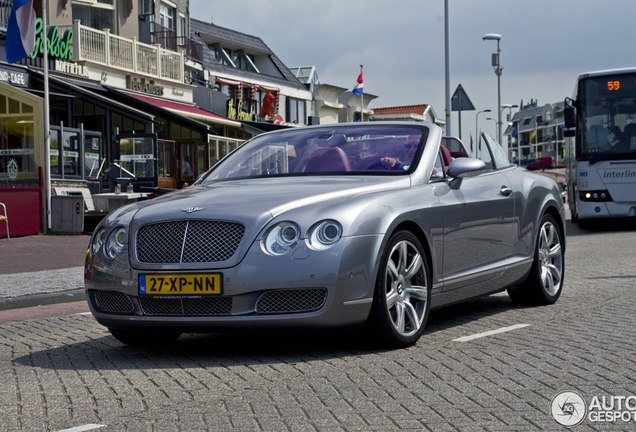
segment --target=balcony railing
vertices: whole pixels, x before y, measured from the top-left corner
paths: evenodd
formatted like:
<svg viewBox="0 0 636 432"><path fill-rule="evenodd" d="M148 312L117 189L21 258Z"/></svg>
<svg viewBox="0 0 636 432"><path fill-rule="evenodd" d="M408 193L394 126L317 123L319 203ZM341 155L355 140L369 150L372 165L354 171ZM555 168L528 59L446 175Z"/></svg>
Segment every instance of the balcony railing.
<svg viewBox="0 0 636 432"><path fill-rule="evenodd" d="M203 44L190 38L183 36L178 36L174 30L162 26L156 22L153 22L151 26L151 39L152 43L158 44L168 49L175 51L182 51L186 57L200 63L203 63Z"/></svg>
<svg viewBox="0 0 636 432"><path fill-rule="evenodd" d="M141 43L136 40L110 34L110 30L101 31L82 25L78 19L73 24L74 33L73 48L73 59L77 61L90 61L168 80L183 82L184 78L184 61L182 52L169 51L158 45L150 45Z"/></svg>
<svg viewBox="0 0 636 432"><path fill-rule="evenodd" d="M177 38L179 50L183 52L186 57L203 64L203 50L204 44L187 37L182 37Z"/></svg>

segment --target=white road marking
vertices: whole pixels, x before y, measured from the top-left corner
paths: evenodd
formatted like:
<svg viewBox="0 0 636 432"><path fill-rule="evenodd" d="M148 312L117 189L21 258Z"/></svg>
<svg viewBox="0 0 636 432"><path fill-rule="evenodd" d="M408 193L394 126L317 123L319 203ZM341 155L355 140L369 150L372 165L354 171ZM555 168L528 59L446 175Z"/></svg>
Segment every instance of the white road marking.
<svg viewBox="0 0 636 432"><path fill-rule="evenodd" d="M530 326L530 324L518 324L512 326L500 328L500 329L489 331L482 333L472 335L459 338L452 340L458 342L466 342L475 339L493 335L501 333L506 332L525 327Z"/></svg>
<svg viewBox="0 0 636 432"><path fill-rule="evenodd" d="M92 313L90 312L86 312L82 313L77 313L80 315L92 315Z"/></svg>
<svg viewBox="0 0 636 432"><path fill-rule="evenodd" d="M104 427L107 425L99 424L85 424L87 425L79 426L67 429L56 431L59 432L81 432L88 431Z"/></svg>

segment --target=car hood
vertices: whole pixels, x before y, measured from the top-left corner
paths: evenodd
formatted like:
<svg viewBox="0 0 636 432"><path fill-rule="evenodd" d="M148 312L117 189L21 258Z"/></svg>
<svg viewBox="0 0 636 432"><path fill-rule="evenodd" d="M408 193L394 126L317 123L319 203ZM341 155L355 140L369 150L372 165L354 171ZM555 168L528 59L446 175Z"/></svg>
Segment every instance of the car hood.
<svg viewBox="0 0 636 432"><path fill-rule="evenodd" d="M207 220L240 222L246 229L236 252L230 259L219 264L222 268L238 264L252 243L269 221L290 210L327 201L332 202L349 198L353 196L389 189L408 187L411 183L408 176L314 176L310 177L280 177L224 181L206 185L192 186L149 201L137 211L132 220L131 227L134 242L135 234L141 226L165 221L186 220ZM192 268L215 268L206 262L205 265L193 265ZM143 268L148 266L133 259L134 267ZM177 268L165 264L162 269Z"/></svg>

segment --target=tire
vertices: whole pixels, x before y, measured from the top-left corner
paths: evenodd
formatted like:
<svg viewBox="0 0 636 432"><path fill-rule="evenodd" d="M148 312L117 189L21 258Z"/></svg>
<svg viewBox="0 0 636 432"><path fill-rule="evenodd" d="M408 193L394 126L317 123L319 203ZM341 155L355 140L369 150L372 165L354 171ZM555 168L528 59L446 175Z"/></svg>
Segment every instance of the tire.
<svg viewBox="0 0 636 432"><path fill-rule="evenodd" d="M109 328L110 333L119 341L127 345L136 346L156 346L168 344L175 342L180 337L182 333L156 333L132 330L122 330Z"/></svg>
<svg viewBox="0 0 636 432"><path fill-rule="evenodd" d="M508 289L508 295L515 304L528 305L547 305L555 303L561 295L563 285L565 265L563 242L563 234L553 216L546 214L542 219L537 234L533 263L526 281L517 287Z"/></svg>
<svg viewBox="0 0 636 432"><path fill-rule="evenodd" d="M384 346L399 348L407 347L417 342L423 331L429 315L431 294L430 289L430 272L426 255L417 237L408 231L398 231L390 237L382 256L374 293L374 298L370 314L367 322L371 331L370 336Z"/></svg>

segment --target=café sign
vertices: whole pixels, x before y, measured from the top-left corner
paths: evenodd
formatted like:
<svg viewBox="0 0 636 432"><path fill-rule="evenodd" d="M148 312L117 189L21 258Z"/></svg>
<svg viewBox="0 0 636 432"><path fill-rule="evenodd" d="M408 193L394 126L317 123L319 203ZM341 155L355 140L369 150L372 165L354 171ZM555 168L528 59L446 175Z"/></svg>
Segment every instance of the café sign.
<svg viewBox="0 0 636 432"><path fill-rule="evenodd" d="M243 100L239 101L237 108L234 108L234 104L232 98L228 102L228 118L237 120L241 120L252 121L254 117L254 107L252 106L249 113L243 109Z"/></svg>
<svg viewBox="0 0 636 432"><path fill-rule="evenodd" d="M155 84L154 80L147 80L143 78L134 77L130 75L126 75L126 88L135 91L151 94L151 95L162 96L164 95L164 87L159 85Z"/></svg>

